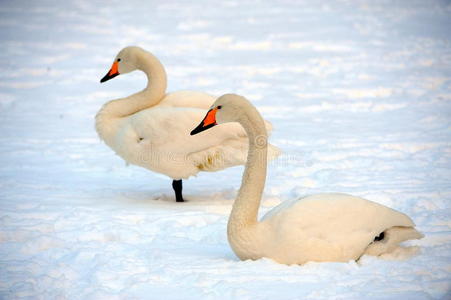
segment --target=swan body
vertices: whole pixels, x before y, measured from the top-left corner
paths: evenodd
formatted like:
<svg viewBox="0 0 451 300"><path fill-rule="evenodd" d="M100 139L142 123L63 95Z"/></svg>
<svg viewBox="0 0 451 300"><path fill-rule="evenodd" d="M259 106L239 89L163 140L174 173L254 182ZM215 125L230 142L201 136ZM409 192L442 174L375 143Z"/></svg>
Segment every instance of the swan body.
<svg viewBox="0 0 451 300"><path fill-rule="evenodd" d="M379 255L393 251L403 241L423 237L409 217L402 213L374 202L358 197L346 194L319 194L284 202L272 209L260 221L256 220L266 177L267 135L263 120L253 105L244 98L237 95L229 94L218 98L212 106L205 119L190 133L195 135L208 127L205 120L213 121L209 114L214 115L215 124L238 122L244 127L249 138L248 157L240 189L232 209L228 224L228 240L235 254L242 260L266 257L285 264L301 264L311 261L335 261L342 262L359 259L364 254Z"/></svg>
<svg viewBox="0 0 451 300"><path fill-rule="evenodd" d="M144 90L127 97L110 101L103 106L96 116L96 129L101 139L122 158L128 162L168 176L174 180L173 184L177 201L183 202L181 191L181 180L197 174L200 171L217 171L233 166L244 164L246 160L247 144L246 134L242 127L237 124L229 124L224 128L217 128L215 131L193 139L189 135L189 130L213 103L215 98L209 94L191 91L182 91L166 94L167 81L164 68L158 59L150 53L138 47L126 47L118 53L110 70L100 82L106 81L119 75L139 69L148 76L148 85ZM271 154L274 158L279 153L276 147L271 146ZM266 123L269 129L271 124ZM178 181L179 185L174 185Z"/></svg>

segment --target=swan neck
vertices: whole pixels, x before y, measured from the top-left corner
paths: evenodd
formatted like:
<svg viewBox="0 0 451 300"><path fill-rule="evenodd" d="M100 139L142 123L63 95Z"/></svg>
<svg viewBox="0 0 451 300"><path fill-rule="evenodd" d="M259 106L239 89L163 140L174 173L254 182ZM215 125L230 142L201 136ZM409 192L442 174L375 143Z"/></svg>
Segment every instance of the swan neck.
<svg viewBox="0 0 451 300"><path fill-rule="evenodd" d="M136 61L137 69L143 71L146 75L148 80L146 88L139 92L124 98L108 102L104 107L104 111L109 117L122 118L127 117L135 113L158 104L165 95L167 86L167 79L165 69L159 60L153 55L146 51L142 50L136 53Z"/></svg>
<svg viewBox="0 0 451 300"><path fill-rule="evenodd" d="M159 60L152 54L148 52L143 51L143 54L138 56L137 61L137 65L139 70L143 71L146 75L148 80L146 88L142 91L149 95L153 97L151 106L157 104L163 97L166 91L167 85L167 77L166 72L163 66Z"/></svg>
<svg viewBox="0 0 451 300"><path fill-rule="evenodd" d="M243 115L242 119L239 121L247 133L249 140L249 149L241 186L236 199L234 203L229 221L228 227L230 235L236 234L241 230L257 223L257 217L261 199L265 184L267 165L267 134L264 122L261 116L253 106L250 106L249 111Z"/></svg>
<svg viewBox="0 0 451 300"><path fill-rule="evenodd" d="M113 145L114 137L121 120L130 116L138 112L158 104L164 96L166 92L167 82L165 69L158 59L150 53L142 50L136 53L136 60L137 68L142 71L147 75L148 81L146 88L139 92L131 95L127 97L107 102L98 113L96 117L96 128L99 135L108 145Z"/></svg>

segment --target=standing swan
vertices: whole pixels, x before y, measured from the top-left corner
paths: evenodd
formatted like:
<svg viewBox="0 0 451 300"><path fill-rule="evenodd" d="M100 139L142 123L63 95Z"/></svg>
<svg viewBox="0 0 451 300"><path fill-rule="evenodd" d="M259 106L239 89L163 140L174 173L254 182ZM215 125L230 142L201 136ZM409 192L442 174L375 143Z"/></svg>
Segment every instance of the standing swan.
<svg viewBox="0 0 451 300"><path fill-rule="evenodd" d="M266 257L284 264L302 264L309 261L341 261L358 260L363 254L378 255L390 252L396 248L400 242L410 239L417 239L424 236L415 229L412 221L408 216L389 208L362 198L344 194L320 194L282 203L267 213L260 222L256 219L266 178L267 134L262 117L251 103L241 96L229 94L218 98L203 120L191 133L191 136L220 123L239 122L245 129L249 138L249 146L248 157L239 192L233 206L228 223L228 240L235 254L242 260Z"/></svg>
<svg viewBox="0 0 451 300"><path fill-rule="evenodd" d="M154 55L138 47L126 47L118 53L110 70L100 81L104 82L124 73L131 72L138 69L144 72L148 78L148 85L144 90L127 97L111 101L105 104L96 116L96 129L101 139L120 156L129 163L137 165L168 176L173 179L173 187L177 202L183 202L182 189L182 180L196 174L200 171L217 171L229 167L245 163L247 147L246 134L241 126L234 124L211 133L206 136L193 139L188 136L189 128L192 128L214 101L214 97L201 92L183 91L166 94L167 79L164 67ZM270 158L278 155L277 147L270 146Z"/></svg>

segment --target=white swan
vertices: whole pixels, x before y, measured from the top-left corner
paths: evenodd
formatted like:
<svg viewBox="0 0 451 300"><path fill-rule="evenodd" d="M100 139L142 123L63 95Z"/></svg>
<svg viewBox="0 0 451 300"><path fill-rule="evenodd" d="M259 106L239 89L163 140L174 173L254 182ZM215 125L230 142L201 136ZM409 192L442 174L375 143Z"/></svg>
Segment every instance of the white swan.
<svg viewBox="0 0 451 300"><path fill-rule="evenodd" d="M138 69L143 71L148 77L148 84L145 89L131 96L111 101L105 104L96 116L96 129L101 139L120 156L129 163L137 165L168 176L173 179L173 185L177 202L183 202L182 189L182 180L196 174L200 171L216 171L229 167L245 163L247 147L246 134L241 126L232 124L225 128L221 128L203 137L192 139L189 135L189 128L195 125L196 121L203 116L213 102L215 98L205 93L189 91L183 91L166 94L166 73L160 61L152 54L138 47L126 47L118 53L110 70L100 81L104 82L115 77ZM278 152L277 148L271 146L271 156L277 156Z"/></svg>
<svg viewBox="0 0 451 300"><path fill-rule="evenodd" d="M415 229L412 221L408 216L389 208L362 198L344 194L319 194L283 203L269 211L259 223L257 219L258 211L266 177L267 135L262 118L253 105L244 98L230 93L218 98L203 121L191 132L192 136L216 124L231 122L239 122L245 129L249 138L249 152L240 190L234 203L228 224L228 240L235 254L242 260L266 257L285 264L302 264L309 261L346 261L359 259L363 254L378 255L392 251L404 240L421 238L422 234Z"/></svg>

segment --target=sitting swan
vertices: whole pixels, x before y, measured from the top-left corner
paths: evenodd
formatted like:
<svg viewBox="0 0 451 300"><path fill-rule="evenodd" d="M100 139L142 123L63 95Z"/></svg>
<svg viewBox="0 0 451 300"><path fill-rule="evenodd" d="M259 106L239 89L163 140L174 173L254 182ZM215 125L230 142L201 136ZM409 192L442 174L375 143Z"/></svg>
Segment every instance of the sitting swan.
<svg viewBox="0 0 451 300"><path fill-rule="evenodd" d="M246 133L241 126L234 124L211 133L206 136L193 139L189 137L189 128L195 125L214 101L214 97L204 93L189 91L183 91L166 94L166 74L164 68L158 59L150 53L138 47L126 47L118 53L110 70L100 81L104 82L121 74L127 73L138 69L143 71L148 77L148 85L144 90L127 97L111 101L105 104L96 116L96 129L101 139L120 156L129 163L137 165L168 176L173 179L173 186L177 202L183 202L182 189L182 180L196 174L200 171L217 171L229 167L245 163L247 147ZM276 147L271 146L270 155L274 157L278 155L278 151Z"/></svg>
<svg viewBox="0 0 451 300"><path fill-rule="evenodd" d="M266 257L284 264L302 264L309 261L334 261L345 262L351 260L358 260L363 254L378 255L390 252L396 248L400 242L410 239L417 239L422 237L409 217L385 206L354 196L343 194L320 194L282 203L267 213L260 222L256 220L266 177L267 135L262 117L251 103L241 96L229 94L218 98L203 121L191 132L191 136L218 124L230 122L239 122L245 129L249 138L249 146L248 157L240 189L232 209L228 223L228 240L235 254L242 260Z"/></svg>

